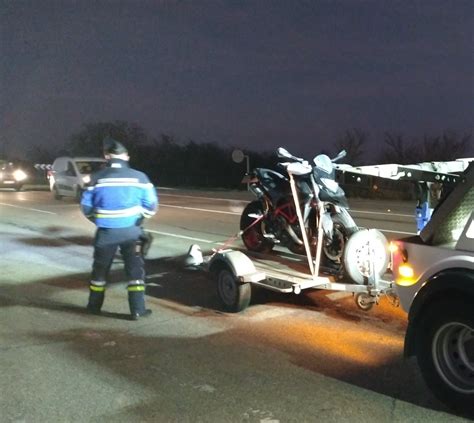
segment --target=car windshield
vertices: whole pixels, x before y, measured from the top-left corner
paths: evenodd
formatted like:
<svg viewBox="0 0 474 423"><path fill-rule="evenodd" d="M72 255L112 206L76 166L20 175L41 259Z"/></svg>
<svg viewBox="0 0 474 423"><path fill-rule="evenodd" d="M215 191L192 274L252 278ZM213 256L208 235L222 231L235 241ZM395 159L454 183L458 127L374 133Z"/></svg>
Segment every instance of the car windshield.
<svg viewBox="0 0 474 423"><path fill-rule="evenodd" d="M78 161L80 162L76 162L77 167L80 173L85 175L93 173L101 169L105 166L105 162L99 161Z"/></svg>

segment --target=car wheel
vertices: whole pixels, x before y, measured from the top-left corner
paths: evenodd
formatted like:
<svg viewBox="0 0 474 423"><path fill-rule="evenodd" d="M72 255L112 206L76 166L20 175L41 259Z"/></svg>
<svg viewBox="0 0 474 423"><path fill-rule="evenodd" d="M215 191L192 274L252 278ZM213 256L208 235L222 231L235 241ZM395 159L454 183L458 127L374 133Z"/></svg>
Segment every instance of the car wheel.
<svg viewBox="0 0 474 423"><path fill-rule="evenodd" d="M83 189L79 186L76 189L76 195L75 197L77 202L80 203L82 198Z"/></svg>
<svg viewBox="0 0 474 423"><path fill-rule="evenodd" d="M56 200L60 200L62 199L62 195L60 195L58 189L56 185L53 186L54 199Z"/></svg>
<svg viewBox="0 0 474 423"><path fill-rule="evenodd" d="M239 312L247 308L250 303L251 295L251 287L250 283L241 283L237 281L233 273L226 267L220 265L220 268L216 270L217 293L220 300L225 311L232 312Z"/></svg>
<svg viewBox="0 0 474 423"><path fill-rule="evenodd" d="M452 301L446 300L440 301L432 305L425 311L417 329L418 342L416 350L417 361L427 385L440 400L460 413L467 413L470 417L474 417L474 410L472 406L474 402L474 315L471 303L457 299Z"/></svg>

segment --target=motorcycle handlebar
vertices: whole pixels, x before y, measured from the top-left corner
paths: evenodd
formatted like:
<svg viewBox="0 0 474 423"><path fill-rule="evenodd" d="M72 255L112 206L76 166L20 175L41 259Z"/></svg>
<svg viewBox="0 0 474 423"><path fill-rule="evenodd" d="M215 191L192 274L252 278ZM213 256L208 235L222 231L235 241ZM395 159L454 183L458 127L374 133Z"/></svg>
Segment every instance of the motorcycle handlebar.
<svg viewBox="0 0 474 423"><path fill-rule="evenodd" d="M330 160L332 161L330 162L334 162L333 163L338 161L345 157L347 155L346 150L343 150L339 152L337 156Z"/></svg>
<svg viewBox="0 0 474 423"><path fill-rule="evenodd" d="M290 153L284 148L283 147L279 147L277 150L277 154L279 158L291 159L292 160L299 162L303 162L304 160L304 159L294 156Z"/></svg>

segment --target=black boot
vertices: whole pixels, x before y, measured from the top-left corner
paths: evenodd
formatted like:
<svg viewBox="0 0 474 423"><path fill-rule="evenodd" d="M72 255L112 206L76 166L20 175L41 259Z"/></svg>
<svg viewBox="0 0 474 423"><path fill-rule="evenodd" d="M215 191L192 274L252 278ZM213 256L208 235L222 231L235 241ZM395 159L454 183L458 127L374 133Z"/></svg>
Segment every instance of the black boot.
<svg viewBox="0 0 474 423"><path fill-rule="evenodd" d="M128 298L131 316L131 320L137 320L141 317L148 317L153 312L150 310L145 308L145 284L141 281L134 281L134 283L128 285Z"/></svg>
<svg viewBox="0 0 474 423"><path fill-rule="evenodd" d="M100 314L102 305L103 305L105 293L105 286L100 286L90 285L90 289L89 300L87 306L87 311L92 314Z"/></svg>

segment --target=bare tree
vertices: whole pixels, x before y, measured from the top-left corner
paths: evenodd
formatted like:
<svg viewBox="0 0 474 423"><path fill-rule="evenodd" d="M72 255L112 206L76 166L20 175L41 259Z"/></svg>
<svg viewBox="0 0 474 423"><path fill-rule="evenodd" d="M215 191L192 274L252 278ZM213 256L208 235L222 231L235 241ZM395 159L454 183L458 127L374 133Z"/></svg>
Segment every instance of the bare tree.
<svg viewBox="0 0 474 423"><path fill-rule="evenodd" d="M35 145L30 148L27 152L27 156L30 161L34 163L43 164L51 164L57 156L57 151L51 148L49 148L39 145Z"/></svg>
<svg viewBox="0 0 474 423"><path fill-rule="evenodd" d="M354 128L354 129L346 131L344 135L336 141L338 152L344 149L347 154L344 161L353 165L357 165L364 154L364 147L367 141L368 137L366 133L359 129Z"/></svg>
<svg viewBox="0 0 474 423"><path fill-rule="evenodd" d="M384 150L379 160L382 163L392 163L407 164L431 161L448 161L460 158L467 154L470 143L472 138L472 134L466 134L459 136L456 132L450 131L446 131L440 136L432 136L424 135L422 139L413 138L407 143L401 134L397 134L385 133L384 142L388 148Z"/></svg>
<svg viewBox="0 0 474 423"><path fill-rule="evenodd" d="M444 161L451 160L463 157L468 152L468 148L471 142L472 134L465 134L461 136L453 131L445 131L442 136L430 137L425 135L423 142L423 156L425 161Z"/></svg>
<svg viewBox="0 0 474 423"><path fill-rule="evenodd" d="M132 156L148 141L148 137L143 129L139 125L122 121L116 121L112 122L97 122L85 124L80 132L73 134L70 138L69 146L71 154L96 156L102 154L102 142L105 137L110 136L116 139L124 144L130 152Z"/></svg>

